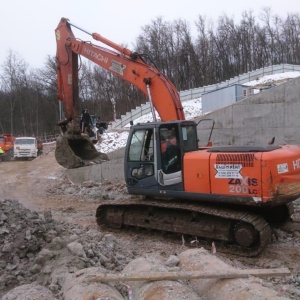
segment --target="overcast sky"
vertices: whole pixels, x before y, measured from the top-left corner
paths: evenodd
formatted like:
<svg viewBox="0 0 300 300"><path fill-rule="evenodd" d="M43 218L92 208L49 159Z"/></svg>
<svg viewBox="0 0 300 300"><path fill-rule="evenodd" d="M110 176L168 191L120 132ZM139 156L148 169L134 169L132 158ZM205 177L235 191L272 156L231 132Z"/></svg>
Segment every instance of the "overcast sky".
<svg viewBox="0 0 300 300"><path fill-rule="evenodd" d="M230 17L234 17L237 22L241 16L242 12L252 10L255 16L259 15L264 7L270 7L272 15L276 14L284 18L290 13L300 13L300 7L299 0L253 0L249 1L233 0L210 0L206 1L196 0L129 0L125 1L119 0L35 0L2 0L0 8L0 67L7 58L10 49L33 68L43 67L48 55L55 55L56 45L54 31L61 18L65 17L77 25L91 32L96 32L118 44L126 44L130 50L136 38L141 32L141 28L160 16L166 21L173 21L180 18L187 21L192 29L199 15L205 16L216 23L219 16L225 14ZM83 39L90 40L88 37Z"/></svg>

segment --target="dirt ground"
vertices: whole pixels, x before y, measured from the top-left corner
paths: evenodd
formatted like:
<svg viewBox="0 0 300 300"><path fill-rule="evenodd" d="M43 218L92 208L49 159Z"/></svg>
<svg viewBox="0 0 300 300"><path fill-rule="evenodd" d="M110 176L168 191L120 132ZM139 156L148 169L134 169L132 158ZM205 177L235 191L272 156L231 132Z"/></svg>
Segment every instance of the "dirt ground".
<svg viewBox="0 0 300 300"><path fill-rule="evenodd" d="M127 193L124 183L106 183L100 184L92 182L87 182L80 185L71 184L66 175L66 170L56 163L54 156L54 145L45 145L43 154L34 160L28 161L16 161L0 163L0 200L14 199L32 211L42 212L51 211L53 218L73 228L80 228L81 234L89 230L99 230L95 220L95 212L98 205L102 200L130 197ZM263 285L291 299L300 299L300 293L300 201L296 200L294 222L282 228L274 228L273 240L263 253L254 258L247 258L225 254L217 252L217 256L229 265L242 269L247 268L275 268L288 267L292 273L291 277L266 278L261 281ZM101 228L101 233L114 235L123 248L131 254L127 260L146 255L169 257L171 255L178 255L189 248L200 247L201 243L197 245L196 243L191 244L187 242L183 245L182 238L145 231L129 230L120 231Z"/></svg>

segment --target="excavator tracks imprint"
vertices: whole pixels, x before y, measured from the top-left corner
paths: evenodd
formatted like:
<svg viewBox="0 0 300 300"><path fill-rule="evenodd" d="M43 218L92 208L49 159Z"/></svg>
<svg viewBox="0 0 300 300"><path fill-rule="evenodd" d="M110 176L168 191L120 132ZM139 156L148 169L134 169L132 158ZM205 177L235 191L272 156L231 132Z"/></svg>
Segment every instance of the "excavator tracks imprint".
<svg viewBox="0 0 300 300"><path fill-rule="evenodd" d="M222 209L198 203L185 203L174 201L170 202L167 200L149 200L134 199L130 200L124 200L116 202L112 201L103 202L98 208L96 214L97 222L99 226L103 225L115 228L120 228L123 226L130 226L151 229L202 238L210 241L214 241L217 245L218 251L251 257L259 254L271 240L271 228L264 218L252 213L225 208Z"/></svg>

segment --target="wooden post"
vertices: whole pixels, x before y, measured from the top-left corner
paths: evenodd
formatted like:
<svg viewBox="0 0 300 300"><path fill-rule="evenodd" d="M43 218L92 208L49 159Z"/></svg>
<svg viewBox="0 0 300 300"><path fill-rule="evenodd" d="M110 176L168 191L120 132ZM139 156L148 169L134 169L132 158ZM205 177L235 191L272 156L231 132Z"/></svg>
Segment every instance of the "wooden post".
<svg viewBox="0 0 300 300"><path fill-rule="evenodd" d="M276 269L250 269L230 271L220 272L207 272L191 271L169 272L152 272L132 274L115 274L93 275L89 275L86 279L91 282L106 282L129 281L148 281L171 280L179 280L186 279L184 280L199 279L221 279L244 278L248 278L249 276L264 277L286 276L291 275L291 273L288 268L278 268Z"/></svg>

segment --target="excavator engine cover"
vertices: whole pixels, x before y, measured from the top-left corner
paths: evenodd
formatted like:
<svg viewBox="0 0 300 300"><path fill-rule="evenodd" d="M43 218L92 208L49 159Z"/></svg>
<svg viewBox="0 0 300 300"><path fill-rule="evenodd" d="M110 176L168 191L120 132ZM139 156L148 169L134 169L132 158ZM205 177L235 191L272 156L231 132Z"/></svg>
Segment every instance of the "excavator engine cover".
<svg viewBox="0 0 300 300"><path fill-rule="evenodd" d="M107 161L108 159L107 155L103 153L97 151L94 145L88 136L81 134L79 126L75 125L70 125L67 130L65 134L59 136L56 140L55 158L58 163L65 168L70 169L102 163L103 161Z"/></svg>

